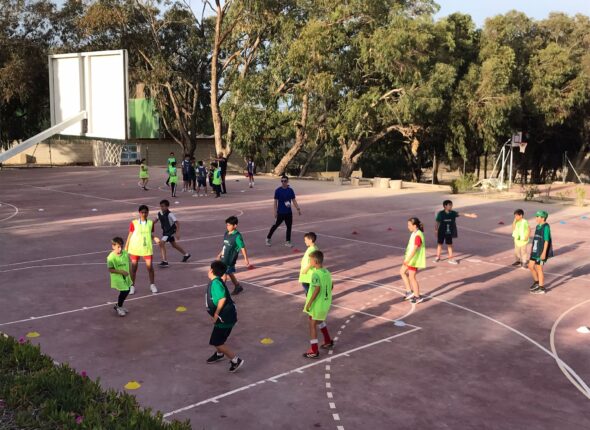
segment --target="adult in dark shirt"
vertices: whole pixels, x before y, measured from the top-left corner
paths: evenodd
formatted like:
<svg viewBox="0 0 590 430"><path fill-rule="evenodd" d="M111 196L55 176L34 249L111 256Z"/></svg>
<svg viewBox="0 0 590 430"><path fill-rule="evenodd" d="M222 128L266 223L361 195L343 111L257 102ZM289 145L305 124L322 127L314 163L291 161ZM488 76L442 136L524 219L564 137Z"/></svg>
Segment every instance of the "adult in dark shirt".
<svg viewBox="0 0 590 430"><path fill-rule="evenodd" d="M219 153L217 158L216 160L221 170L221 177L222 181L221 186L221 194L226 194L226 185L225 181L227 169L227 159L228 158L224 157L223 153Z"/></svg>
<svg viewBox="0 0 590 430"><path fill-rule="evenodd" d="M275 223L271 228L266 239L266 245L271 247L271 238L275 231L282 224L283 220L287 226L285 246L292 247L291 240L292 223L293 219L291 206L293 205L297 210L299 215L301 215L301 211L296 200L295 193L292 188L289 187L289 180L287 176L282 176L281 181L281 186L275 190L274 201L274 215L276 219Z"/></svg>

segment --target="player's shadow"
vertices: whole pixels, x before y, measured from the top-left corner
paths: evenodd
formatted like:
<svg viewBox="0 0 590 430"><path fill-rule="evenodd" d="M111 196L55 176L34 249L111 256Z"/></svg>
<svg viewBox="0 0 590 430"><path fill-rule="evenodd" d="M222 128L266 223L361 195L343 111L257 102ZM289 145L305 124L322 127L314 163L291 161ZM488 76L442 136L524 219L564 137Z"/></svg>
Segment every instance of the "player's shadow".
<svg viewBox="0 0 590 430"><path fill-rule="evenodd" d="M563 255L572 252L577 251L580 247L585 245L585 242L579 241L568 245L562 246L561 246L555 250L555 252L556 256Z"/></svg>

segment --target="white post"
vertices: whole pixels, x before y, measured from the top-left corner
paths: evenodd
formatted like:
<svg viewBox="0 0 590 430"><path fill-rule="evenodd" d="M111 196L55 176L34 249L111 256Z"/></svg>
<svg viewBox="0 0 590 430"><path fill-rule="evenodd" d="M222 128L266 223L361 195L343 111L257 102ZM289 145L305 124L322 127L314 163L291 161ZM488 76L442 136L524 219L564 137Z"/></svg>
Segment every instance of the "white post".
<svg viewBox="0 0 590 430"><path fill-rule="evenodd" d="M504 182L505 159L505 145L503 145L500 155L502 161L501 161L500 180L500 190L503 186Z"/></svg>
<svg viewBox="0 0 590 430"><path fill-rule="evenodd" d="M512 189L511 188L513 176L513 147L511 143L510 146L510 164L509 181L508 190Z"/></svg>

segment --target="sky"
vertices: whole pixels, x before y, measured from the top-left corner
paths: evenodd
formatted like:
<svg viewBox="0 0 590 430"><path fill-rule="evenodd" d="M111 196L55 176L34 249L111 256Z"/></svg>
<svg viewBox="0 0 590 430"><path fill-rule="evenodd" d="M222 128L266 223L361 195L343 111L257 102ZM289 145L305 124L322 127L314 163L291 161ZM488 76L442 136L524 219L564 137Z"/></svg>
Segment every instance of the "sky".
<svg viewBox="0 0 590 430"><path fill-rule="evenodd" d="M466 13L471 15L477 26L482 27L486 18L505 13L513 9L524 12L528 16L535 19L543 19L547 17L550 12L558 11L573 15L580 13L590 16L590 0L481 0L436 0L440 6L440 10L436 17L443 17L456 12Z"/></svg>

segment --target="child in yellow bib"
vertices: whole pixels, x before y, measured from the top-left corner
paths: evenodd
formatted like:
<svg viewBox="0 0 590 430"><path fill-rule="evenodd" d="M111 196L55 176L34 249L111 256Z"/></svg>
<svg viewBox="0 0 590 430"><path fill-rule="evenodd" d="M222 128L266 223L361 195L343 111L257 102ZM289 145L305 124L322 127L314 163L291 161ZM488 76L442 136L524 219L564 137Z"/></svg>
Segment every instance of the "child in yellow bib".
<svg viewBox="0 0 590 430"><path fill-rule="evenodd" d="M308 292L313 270L311 263L310 254L315 251L319 250L315 243L317 239L316 233L309 232L304 235L304 241L307 247L304 256L302 257L300 271L299 280L307 296Z"/></svg>
<svg viewBox="0 0 590 430"><path fill-rule="evenodd" d="M514 245L516 261L511 266L527 268L529 257L527 253L527 248L530 235L530 228L528 222L524 217L524 212L521 208L514 211L514 220L512 226L513 231L512 235L514 239Z"/></svg>
<svg viewBox="0 0 590 430"><path fill-rule="evenodd" d="M400 274L404 283L406 289L405 300L409 300L414 304L420 303L425 300L420 294L420 290L417 278L417 271L426 267L426 252L425 241L423 231L424 227L418 218L413 217L408 220L407 227L411 234L406 250L404 258L404 262L400 270Z"/></svg>
<svg viewBox="0 0 590 430"><path fill-rule="evenodd" d="M152 263L153 247L153 241L159 244L159 239L153 235L154 227L153 221L148 219L149 210L146 205L141 205L138 210L139 214L139 219L135 219L130 223L128 236L125 245L125 250L129 253L131 261L131 280L130 293L132 296L135 292L135 281L139 259L141 258L145 261L150 281L150 289L155 295L158 291L154 283L155 274Z"/></svg>
<svg viewBox="0 0 590 430"><path fill-rule="evenodd" d="M147 191L147 184L149 180L149 176L147 164L145 159L142 159L141 162L139 174L140 181L140 185L143 189L143 190Z"/></svg>
<svg viewBox="0 0 590 430"><path fill-rule="evenodd" d="M328 349L333 347L334 343L331 338L325 321L331 306L333 285L332 280L331 273L323 267L324 256L321 251L315 251L310 254L311 264L313 268L309 290L307 294L304 310L309 316L310 342L310 349L303 354L303 357L313 359L319 358L319 353L317 333L318 324L324 338L324 343L321 348Z"/></svg>
<svg viewBox="0 0 590 430"><path fill-rule="evenodd" d="M119 316L123 317L129 312L123 306L125 300L129 294L131 283L130 272L129 255L123 248L124 243L122 237L116 237L112 239L112 251L107 258L107 266L110 274L111 288L119 291L119 295L117 304L114 308Z"/></svg>

